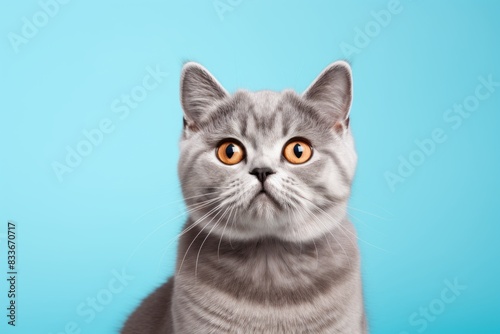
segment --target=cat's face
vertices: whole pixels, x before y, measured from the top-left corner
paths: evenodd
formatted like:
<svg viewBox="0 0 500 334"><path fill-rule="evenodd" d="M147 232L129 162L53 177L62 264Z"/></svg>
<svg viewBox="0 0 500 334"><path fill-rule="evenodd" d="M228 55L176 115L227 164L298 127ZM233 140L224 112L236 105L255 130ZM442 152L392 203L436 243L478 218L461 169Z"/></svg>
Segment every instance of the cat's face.
<svg viewBox="0 0 500 334"><path fill-rule="evenodd" d="M295 241L308 240L329 232L344 216L356 163L356 156L349 126L348 114L352 96L351 75L349 65L344 62L336 62L325 69L304 93L299 95L292 91L277 92L265 91L254 92L240 91L230 95L207 70L195 63L189 63L184 66L181 81L181 99L184 111L184 133L181 142L181 157L179 163L179 171L184 197L193 220L207 232L239 239L271 236Z"/></svg>

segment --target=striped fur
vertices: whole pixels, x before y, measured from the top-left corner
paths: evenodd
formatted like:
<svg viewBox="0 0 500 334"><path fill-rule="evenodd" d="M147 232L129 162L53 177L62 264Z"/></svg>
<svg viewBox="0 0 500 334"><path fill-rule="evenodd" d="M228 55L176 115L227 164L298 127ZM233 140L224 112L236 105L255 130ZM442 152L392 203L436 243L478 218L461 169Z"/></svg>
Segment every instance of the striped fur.
<svg viewBox="0 0 500 334"><path fill-rule="evenodd" d="M362 294L359 256L354 228L347 219L346 209L357 160L349 124L349 111L352 98L351 68L344 62L336 62L327 67L303 94L287 91L280 92L262 91L256 92L238 91L230 95L207 70L195 63L185 64L181 80L181 100L184 112L184 128L179 165L179 174L186 203L192 211L179 242L176 275L142 302L125 324L122 333L348 333L367 333ZM282 156L283 146L293 137L307 138L313 148L312 158L304 164L292 165ZM214 154L218 143L228 138L236 139L245 147L246 158L237 165L223 165ZM273 172L263 183L249 173L256 168L269 168ZM257 195L263 188L267 195Z"/></svg>

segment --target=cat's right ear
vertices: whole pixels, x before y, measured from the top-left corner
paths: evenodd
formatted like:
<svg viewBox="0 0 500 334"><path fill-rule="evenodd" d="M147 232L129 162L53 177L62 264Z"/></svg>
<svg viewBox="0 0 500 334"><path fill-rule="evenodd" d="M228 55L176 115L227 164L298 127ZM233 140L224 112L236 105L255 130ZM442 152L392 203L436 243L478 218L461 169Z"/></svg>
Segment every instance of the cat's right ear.
<svg viewBox="0 0 500 334"><path fill-rule="evenodd" d="M180 85L180 94L181 102L184 113L184 130L197 131L200 125L207 115L207 111L213 108L219 102L229 96L228 92L220 84L211 73L198 63L192 62L188 62L183 66Z"/></svg>
<svg viewBox="0 0 500 334"><path fill-rule="evenodd" d="M321 112L324 113L331 123L333 128L338 132L343 133L349 126L349 115L352 99L352 75L350 65L344 61L338 61L328 65L306 90L303 94L304 98L314 103Z"/></svg>

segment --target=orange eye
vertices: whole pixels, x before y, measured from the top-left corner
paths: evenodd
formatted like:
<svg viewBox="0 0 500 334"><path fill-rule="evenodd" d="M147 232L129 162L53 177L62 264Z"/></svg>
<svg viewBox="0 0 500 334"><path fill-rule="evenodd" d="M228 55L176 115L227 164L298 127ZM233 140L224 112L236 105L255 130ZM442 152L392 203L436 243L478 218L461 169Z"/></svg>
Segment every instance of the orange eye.
<svg viewBox="0 0 500 334"><path fill-rule="evenodd" d="M221 144L217 149L217 156L219 160L225 164L229 165L233 165L238 163L242 161L244 157L244 150L242 145L237 143L233 141L226 141Z"/></svg>
<svg viewBox="0 0 500 334"><path fill-rule="evenodd" d="M307 162L311 158L312 154L312 147L305 141L301 139L294 139L286 144L283 151L284 156L290 163L295 164L301 164Z"/></svg>

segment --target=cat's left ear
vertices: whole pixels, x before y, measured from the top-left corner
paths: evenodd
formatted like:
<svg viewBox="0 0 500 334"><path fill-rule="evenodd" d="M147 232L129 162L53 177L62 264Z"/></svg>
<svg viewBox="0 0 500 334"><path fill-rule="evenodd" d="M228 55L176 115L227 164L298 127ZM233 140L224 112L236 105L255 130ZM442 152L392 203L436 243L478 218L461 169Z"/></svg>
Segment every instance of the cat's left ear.
<svg viewBox="0 0 500 334"><path fill-rule="evenodd" d="M180 94L181 102L184 113L184 127L194 131L198 130L198 126L208 115L208 111L212 109L217 103L229 96L228 92L224 89L213 75L200 64L193 62L188 62L183 66L180 85Z"/></svg>
<svg viewBox="0 0 500 334"><path fill-rule="evenodd" d="M313 102L321 112L325 113L327 117L331 120L332 127L338 132L343 132L349 127L349 115L352 98L352 77L350 65L344 61L338 61L327 66L306 90L302 96L307 100Z"/></svg>

